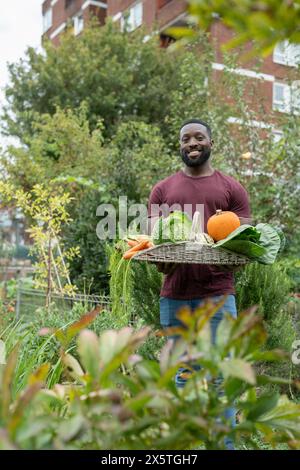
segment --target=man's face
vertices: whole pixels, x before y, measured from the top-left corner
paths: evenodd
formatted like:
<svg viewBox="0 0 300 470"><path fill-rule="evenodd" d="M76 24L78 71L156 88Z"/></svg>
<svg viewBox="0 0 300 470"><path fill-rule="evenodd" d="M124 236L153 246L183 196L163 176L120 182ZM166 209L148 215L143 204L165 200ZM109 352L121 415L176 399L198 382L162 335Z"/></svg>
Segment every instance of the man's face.
<svg viewBox="0 0 300 470"><path fill-rule="evenodd" d="M197 167L202 165L209 159L213 142L210 138L207 131L206 127L200 124L196 123L186 124L181 130L180 135L180 151L182 159L185 164L190 167Z"/></svg>

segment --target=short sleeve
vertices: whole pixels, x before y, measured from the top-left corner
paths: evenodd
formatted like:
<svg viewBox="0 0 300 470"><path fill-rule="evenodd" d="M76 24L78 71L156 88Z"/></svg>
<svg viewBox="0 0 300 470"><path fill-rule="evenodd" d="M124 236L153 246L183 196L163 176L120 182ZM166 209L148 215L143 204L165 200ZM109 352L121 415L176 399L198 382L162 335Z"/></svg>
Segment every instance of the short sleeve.
<svg viewBox="0 0 300 470"><path fill-rule="evenodd" d="M162 191L159 185L155 185L152 190L149 197L148 204L148 218L157 217L161 215L159 207L162 203Z"/></svg>
<svg viewBox="0 0 300 470"><path fill-rule="evenodd" d="M239 183L235 181L232 187L231 193L229 210L235 213L240 217L251 218L251 213L248 193L243 186Z"/></svg>

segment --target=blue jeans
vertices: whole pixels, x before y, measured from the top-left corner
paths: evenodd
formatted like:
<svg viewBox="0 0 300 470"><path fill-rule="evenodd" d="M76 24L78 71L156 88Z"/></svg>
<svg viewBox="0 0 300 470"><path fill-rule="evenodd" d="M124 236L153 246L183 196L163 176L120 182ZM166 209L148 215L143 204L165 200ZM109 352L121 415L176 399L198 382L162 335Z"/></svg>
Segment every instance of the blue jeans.
<svg viewBox="0 0 300 470"><path fill-rule="evenodd" d="M183 307L188 306L192 311L198 306L204 303L206 299L177 300L164 297L160 297L160 322L162 327L164 328L176 326L181 326L180 322L176 317L177 312ZM223 305L210 320L212 343L215 344L217 329L223 318L225 312L230 314L233 318L237 318L237 312L235 299L235 295L227 295ZM180 368L177 373L175 379L176 386L180 388L184 387L186 383L186 375L187 369ZM235 424L235 416L236 412L235 408L228 408L225 413L225 418L231 421L233 427ZM227 450L233 450L234 448L231 439L225 438L225 443ZM216 303L225 297L221 295L219 296L213 296L209 299Z"/></svg>

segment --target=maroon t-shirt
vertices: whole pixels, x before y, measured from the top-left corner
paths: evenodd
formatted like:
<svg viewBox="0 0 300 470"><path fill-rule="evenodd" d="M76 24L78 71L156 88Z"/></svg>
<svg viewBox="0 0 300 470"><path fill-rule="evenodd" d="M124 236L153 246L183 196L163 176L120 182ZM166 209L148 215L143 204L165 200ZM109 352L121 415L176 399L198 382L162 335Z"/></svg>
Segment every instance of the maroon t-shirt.
<svg viewBox="0 0 300 470"><path fill-rule="evenodd" d="M174 204L179 204L178 210L184 210L184 205L191 204L192 217L196 209L196 204L204 204L204 232L207 232L207 221L218 209L235 212L239 217L250 217L249 199L246 191L242 185L232 177L228 176L217 170L210 176L191 177L181 170L157 183L153 188L150 195L148 206L148 217L156 216L162 213L152 206L166 204L170 207ZM234 294L234 278L232 272L219 271L212 265L188 264L180 264L173 274L165 276L160 296L176 299L190 299L207 297L215 295Z"/></svg>

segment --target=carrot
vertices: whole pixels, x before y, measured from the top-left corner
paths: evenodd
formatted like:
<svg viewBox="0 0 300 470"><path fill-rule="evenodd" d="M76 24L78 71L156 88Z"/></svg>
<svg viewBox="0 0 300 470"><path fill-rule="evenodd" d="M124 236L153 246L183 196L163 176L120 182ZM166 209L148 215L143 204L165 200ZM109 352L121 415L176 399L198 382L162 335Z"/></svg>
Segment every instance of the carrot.
<svg viewBox="0 0 300 470"><path fill-rule="evenodd" d="M131 239L127 240L128 246L132 247L136 246L139 242L136 240L129 240Z"/></svg>
<svg viewBox="0 0 300 470"><path fill-rule="evenodd" d="M147 235L137 235L137 236L129 238L125 238L125 240L130 247L134 247L135 246L141 242L146 240L149 241L150 241L150 237Z"/></svg>
<svg viewBox="0 0 300 470"><path fill-rule="evenodd" d="M147 248L148 248L149 242L149 240L144 240L142 241L127 251L123 254L123 259L129 259L135 254L139 251L143 250Z"/></svg>
<svg viewBox="0 0 300 470"><path fill-rule="evenodd" d="M137 235L136 238L136 240L140 241L147 240L149 241L150 237L148 235L142 234L141 235Z"/></svg>

